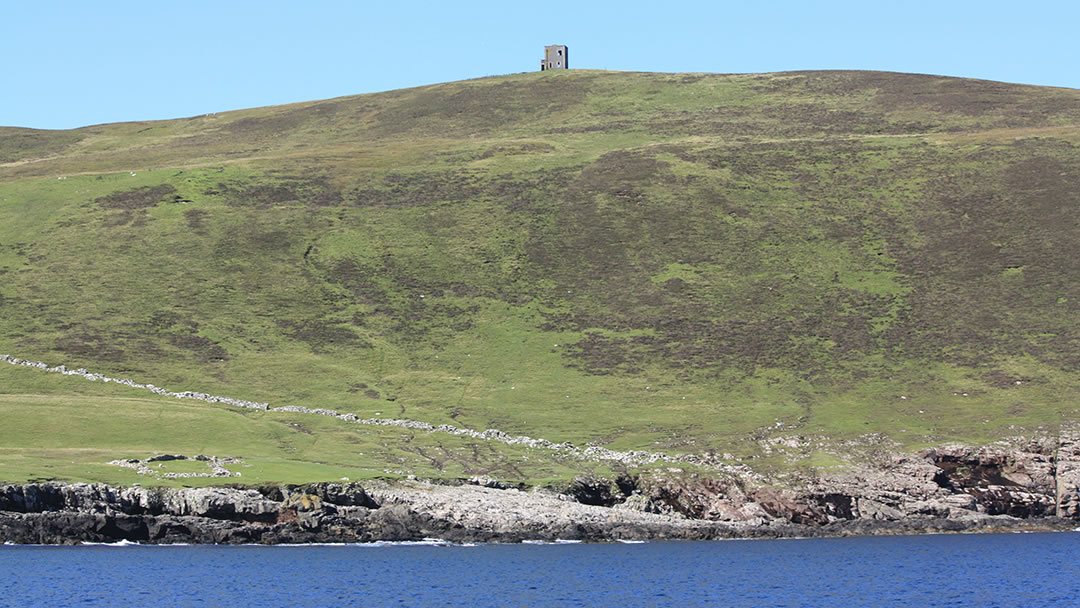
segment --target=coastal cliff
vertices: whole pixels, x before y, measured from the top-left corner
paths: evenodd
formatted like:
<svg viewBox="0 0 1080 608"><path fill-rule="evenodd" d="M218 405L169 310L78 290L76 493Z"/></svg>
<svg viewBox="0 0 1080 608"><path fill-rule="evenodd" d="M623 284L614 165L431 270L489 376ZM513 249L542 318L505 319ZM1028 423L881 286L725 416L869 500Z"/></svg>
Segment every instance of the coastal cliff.
<svg viewBox="0 0 1080 608"><path fill-rule="evenodd" d="M696 539L944 532L1013 529L1072 529L1079 523L1080 442L1070 431L1056 443L1029 441L1023 446L944 446L913 455L897 454L873 467L853 468L831 476L806 476L780 482L759 477L678 475L623 475L614 480L580 477L566 487L526 489L483 478L445 482L413 480L358 483L321 483L289 486L185 488L112 487L101 484L36 483L0 486L0 542L50 544L127 541L154 544L181 543L283 543L407 541L437 538L453 542L509 542L568 539L592 541L643 539Z"/></svg>

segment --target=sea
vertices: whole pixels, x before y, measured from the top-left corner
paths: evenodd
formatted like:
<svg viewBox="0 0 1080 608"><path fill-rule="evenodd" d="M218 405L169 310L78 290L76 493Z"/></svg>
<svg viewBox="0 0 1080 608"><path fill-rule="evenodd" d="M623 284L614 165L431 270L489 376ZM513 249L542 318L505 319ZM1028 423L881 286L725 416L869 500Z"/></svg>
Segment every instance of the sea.
<svg viewBox="0 0 1080 608"><path fill-rule="evenodd" d="M136 545L0 546L0 606L305 607L372 606L517 606L926 607L1080 607L1080 532L1054 533L925 535L917 536L688 542L504 544L453 545L437 541L357 545L251 546L142 546Z"/></svg>

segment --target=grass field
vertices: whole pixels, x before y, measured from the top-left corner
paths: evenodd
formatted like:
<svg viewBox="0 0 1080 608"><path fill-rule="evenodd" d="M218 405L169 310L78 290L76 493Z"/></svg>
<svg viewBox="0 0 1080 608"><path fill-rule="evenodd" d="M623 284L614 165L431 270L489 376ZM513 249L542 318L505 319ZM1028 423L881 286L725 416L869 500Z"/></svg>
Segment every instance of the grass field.
<svg viewBox="0 0 1080 608"><path fill-rule="evenodd" d="M350 424L324 417L282 412L267 412L176 400L123 396L101 396L113 392L98 384L100 391L54 390L52 394L0 395L0 410L4 418L3 444L0 448L0 480L42 480L57 479L151 485L205 485L225 483L260 484L272 482L298 483L346 479L395 478L413 474L434 478L488 477L537 484L562 480L580 471L611 475L610 467L583 462L549 450L525 448L434 433ZM225 467L240 477L167 479L163 473L205 473L210 470L204 462L184 461L149 463L156 475L142 475L109 462L124 459L144 460L160 454L176 454L193 458L200 455L241 460ZM16 383L20 374L2 373L6 387Z"/></svg>
<svg viewBox="0 0 1080 608"><path fill-rule="evenodd" d="M876 432L909 449L947 441L986 442L1076 420L1080 372L1080 250L1080 92L942 77L866 72L813 72L746 75L574 72L517 75L168 121L106 125L61 132L0 129L0 352L183 390L483 429L624 449L693 453L711 451L765 463L761 440L784 435L813 436L831 446ZM478 474L528 480L567 478L587 465L518 453L511 448L397 431L347 428L332 420L297 422L285 415L179 403L125 389L0 365L0 479L47 477L133 482L136 474L102 462L169 452L245 457L244 482L411 474L449 477ZM439 443L474 457L431 461ZM844 461L842 451L826 449L805 463Z"/></svg>

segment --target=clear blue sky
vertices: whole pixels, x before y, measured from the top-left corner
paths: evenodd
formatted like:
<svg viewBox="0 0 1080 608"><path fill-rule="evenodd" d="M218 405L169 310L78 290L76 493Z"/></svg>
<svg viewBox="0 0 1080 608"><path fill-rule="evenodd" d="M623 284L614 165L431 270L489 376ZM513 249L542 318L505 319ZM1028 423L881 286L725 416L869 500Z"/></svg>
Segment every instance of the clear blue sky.
<svg viewBox="0 0 1080 608"><path fill-rule="evenodd" d="M66 128L118 121L174 118L211 112L325 98L537 69L544 44L568 44L572 67L620 70L739 73L811 69L870 69L963 76L1022 83L1080 88L1080 3L1075 0L984 1L950 0L703 1L659 0L652 2L482 2L221 0L217 1L0 0L0 126Z"/></svg>

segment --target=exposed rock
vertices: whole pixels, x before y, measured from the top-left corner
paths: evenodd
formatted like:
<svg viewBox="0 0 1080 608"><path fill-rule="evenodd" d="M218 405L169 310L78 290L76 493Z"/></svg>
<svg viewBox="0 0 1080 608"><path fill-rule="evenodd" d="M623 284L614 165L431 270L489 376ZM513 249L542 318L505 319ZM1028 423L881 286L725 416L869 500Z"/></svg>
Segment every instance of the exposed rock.
<svg viewBox="0 0 1080 608"><path fill-rule="evenodd" d="M755 490L753 497L756 503L760 505L762 509L774 518L786 520L799 524L823 524L829 521L825 513L815 502L808 500L803 500L792 490L779 490L766 487Z"/></svg>
<svg viewBox="0 0 1080 608"><path fill-rule="evenodd" d="M1004 514L1020 517L1030 517L1057 514L1059 494L1054 455L1055 446L1047 442L1031 441L1021 446L1013 447L1002 445L983 446L977 448L962 446L947 446L927 451L923 454L941 470L935 477L935 483L954 493L964 493L974 498L977 510L992 515Z"/></svg>
<svg viewBox="0 0 1080 608"><path fill-rule="evenodd" d="M857 514L859 518L865 519L894 521L902 519L905 514L898 509L890 506L867 498L861 498L856 501Z"/></svg>
<svg viewBox="0 0 1080 608"><path fill-rule="evenodd" d="M696 476L675 478L650 476L639 479L640 490L647 498L650 511L656 513L677 513L687 518L713 521L759 523L770 518L767 512L744 492L737 479L726 478L704 478Z"/></svg>
<svg viewBox="0 0 1080 608"><path fill-rule="evenodd" d="M486 476L479 476L467 479L465 483L496 489L508 489L515 486Z"/></svg>
<svg viewBox="0 0 1080 608"><path fill-rule="evenodd" d="M310 492L329 504L343 506L357 506L371 509L378 508L378 503L360 486L356 484L346 484L325 482L306 486Z"/></svg>
<svg viewBox="0 0 1080 608"><path fill-rule="evenodd" d="M751 496L734 485L690 479L676 483L639 479L646 487L613 508L568 501L565 494L539 490L498 489L470 484L442 485L424 482L374 483L365 489L355 484L320 484L272 489L214 488L180 489L114 488L97 484L31 484L0 486L0 542L57 544L127 540L148 543L280 543L400 541L434 537L456 542L576 539L593 541L621 539L695 539L866 534L1010 528L1044 529L1076 526L1073 520L1053 518L1019 518L981 513L970 509L975 498L965 494L937 503L929 501L903 503L907 510L865 496L848 503L834 495L814 495L765 487L754 489ZM688 518L684 511L715 519ZM597 487L602 481L594 479L588 487ZM666 491L665 503L656 501Z"/></svg>
<svg viewBox="0 0 1080 608"><path fill-rule="evenodd" d="M187 460L187 457L182 455L162 454L160 455L154 456L146 459L146 462L164 462L178 460Z"/></svg>
<svg viewBox="0 0 1080 608"><path fill-rule="evenodd" d="M276 519L281 503L266 499L258 491L211 487L190 489L166 493L164 504L166 514L238 521L271 521Z"/></svg>
<svg viewBox="0 0 1080 608"><path fill-rule="evenodd" d="M1060 435L1059 444L1056 456L1056 477L1055 481L1056 499L1056 515L1063 518L1080 519L1080 429L1063 429Z"/></svg>
<svg viewBox="0 0 1080 608"><path fill-rule="evenodd" d="M322 501L317 495L299 493L295 493L288 496L280 506L285 509L291 509L298 512L304 512L321 511L325 508Z"/></svg>
<svg viewBox="0 0 1080 608"><path fill-rule="evenodd" d="M576 477L567 489L565 493L575 501L582 504L609 507L626 500L617 487L613 488L614 484L608 480L592 477Z"/></svg>

